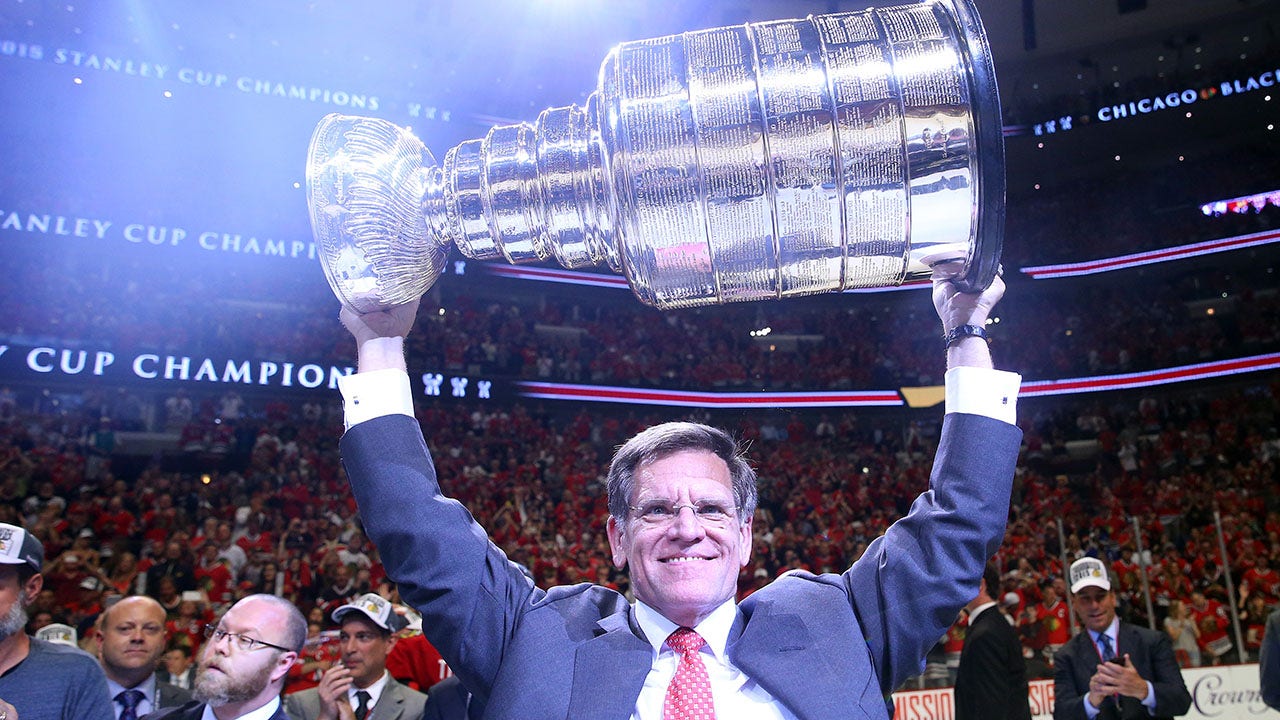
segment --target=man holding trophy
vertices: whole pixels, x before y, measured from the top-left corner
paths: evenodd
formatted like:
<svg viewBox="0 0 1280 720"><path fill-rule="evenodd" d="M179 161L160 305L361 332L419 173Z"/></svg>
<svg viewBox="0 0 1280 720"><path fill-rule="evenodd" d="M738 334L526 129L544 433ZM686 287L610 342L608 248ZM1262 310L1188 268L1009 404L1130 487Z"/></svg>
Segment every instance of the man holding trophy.
<svg viewBox="0 0 1280 720"><path fill-rule="evenodd" d="M937 0L916 5L707 31L620 46L608 57L588 106L547 110L536 126L507 126L449 151L441 167L409 133L379 120L327 117L313 137L307 176L312 218L329 281L344 306L340 318L357 343L358 373L341 379L347 426L341 453L366 527L403 599L422 613L429 638L471 694L473 718L887 718L892 689L921 669L924 656L976 592L984 564L1002 540L1021 433L1014 424L1019 376L993 369L984 326L1005 288L997 273L1004 197L998 107L984 36L969 0ZM696 423L666 423L645 430L618 449L608 473L610 560L629 571L635 604L612 589L588 584L541 589L494 545L464 507L444 493L414 414L404 348L422 294L440 272L450 243L472 258L536 261L553 257L568 267L602 261L623 272L641 301L663 308L786 297L930 277L946 355L946 414L928 491L843 574L788 573L736 604L736 575L749 560L757 495L754 471L726 432Z"/></svg>

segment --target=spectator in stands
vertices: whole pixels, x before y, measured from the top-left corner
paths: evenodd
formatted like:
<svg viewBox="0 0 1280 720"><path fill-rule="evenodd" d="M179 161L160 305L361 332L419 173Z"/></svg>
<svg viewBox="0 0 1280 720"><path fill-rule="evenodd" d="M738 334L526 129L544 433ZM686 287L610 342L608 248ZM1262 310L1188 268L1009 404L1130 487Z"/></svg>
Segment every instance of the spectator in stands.
<svg viewBox="0 0 1280 720"><path fill-rule="evenodd" d="M1036 608L1036 621L1042 626L1045 652L1050 656L1058 651L1070 638L1070 625L1069 610L1066 602L1060 598L1056 582L1059 578L1048 578L1041 587L1042 600Z"/></svg>
<svg viewBox="0 0 1280 720"><path fill-rule="evenodd" d="M1198 591L1192 593L1188 608L1191 618L1196 622L1198 629L1198 640L1201 650L1202 662L1207 665L1215 665L1229 662L1226 658L1230 655L1234 656L1234 644L1228 634L1229 614L1225 605L1209 598L1202 592Z"/></svg>
<svg viewBox="0 0 1280 720"><path fill-rule="evenodd" d="M395 634L406 627L406 619L394 610L391 601L371 593L360 596L352 603L335 609L333 619L341 625L339 640L342 661L325 671L317 687L285 696L285 709L292 720L319 720L339 717L339 703L348 704L357 719L385 717L421 718L427 696L397 682L387 671L386 663L388 655L397 642Z"/></svg>
<svg viewBox="0 0 1280 720"><path fill-rule="evenodd" d="M193 660L192 648L188 643L180 641L171 641L161 658L161 663L157 670L157 679L186 690L193 689L197 668Z"/></svg>
<svg viewBox="0 0 1280 720"><path fill-rule="evenodd" d="M233 720L251 716L256 720L287 720L280 698L287 674L297 658L306 636L306 621L296 607L287 601L271 595L252 595L237 602L222 617L216 626L209 626L207 640L201 653L193 694L195 700L180 707L158 711L149 716L148 720L200 720L213 710L221 720Z"/></svg>
<svg viewBox="0 0 1280 720"><path fill-rule="evenodd" d="M1244 606L1239 612L1239 623L1243 631L1245 647L1241 660L1245 662L1256 660L1261 650L1266 621L1271 609L1261 595L1250 595L1243 599Z"/></svg>
<svg viewBox="0 0 1280 720"><path fill-rule="evenodd" d="M1165 632L1169 635L1172 641L1175 654L1181 667L1199 667L1201 663L1201 655L1199 645L1199 628L1195 620L1191 617L1186 605L1182 600L1175 599L1170 602L1169 613L1164 621Z"/></svg>
<svg viewBox="0 0 1280 720"><path fill-rule="evenodd" d="M197 589L193 565L187 558L182 543L176 540L169 540L165 545L164 557L146 570L146 580L147 592L161 600L161 578L169 578L172 582L172 590L174 594Z"/></svg>
<svg viewBox="0 0 1280 720"><path fill-rule="evenodd" d="M166 413L165 430L172 433L181 431L194 418L194 406L185 389L180 387L175 390L175 394L167 399L164 404Z"/></svg>
<svg viewBox="0 0 1280 720"><path fill-rule="evenodd" d="M145 596L133 596L124 598L108 607L99 617L97 643L99 661L107 677L108 693L112 699L116 720L136 720L154 710L180 705L191 700L190 692L158 679L156 673L157 665L165 648L166 631L164 610L155 599Z"/></svg>
<svg viewBox="0 0 1280 720"><path fill-rule="evenodd" d="M10 524L0 524L0 704L0 709L11 717L34 716L64 720L113 720L105 677L102 670L92 657L76 648L31 637L24 632L28 617L27 610L42 588L43 548L39 540L24 529Z"/></svg>
<svg viewBox="0 0 1280 720"><path fill-rule="evenodd" d="M1261 597L1265 604L1276 604L1280 599L1280 573L1271 567L1268 555L1264 552L1258 554L1254 566L1245 570L1240 586L1238 596L1244 598L1255 596Z"/></svg>

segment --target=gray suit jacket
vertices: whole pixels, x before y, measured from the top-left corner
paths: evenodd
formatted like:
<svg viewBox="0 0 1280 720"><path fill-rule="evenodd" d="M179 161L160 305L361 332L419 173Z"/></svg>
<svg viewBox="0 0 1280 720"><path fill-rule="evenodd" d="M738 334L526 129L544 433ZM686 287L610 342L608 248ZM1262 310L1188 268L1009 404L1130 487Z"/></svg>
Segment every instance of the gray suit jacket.
<svg viewBox="0 0 1280 720"><path fill-rule="evenodd" d="M401 684L393 678L389 678L381 696L366 720L419 720L423 717L426 695ZM320 713L321 704L317 688L312 688L283 696L283 705L285 712L291 720L316 720Z"/></svg>
<svg viewBox="0 0 1280 720"><path fill-rule="evenodd" d="M591 718L595 720L628 720L651 666L651 651L624 596L591 583L540 590L491 541L462 505L442 494L419 427L413 418L396 414L359 423L345 434L340 447L365 526L403 598L422 613L429 639L472 694L472 715L490 719ZM743 600L726 648L732 662L802 720L888 719L888 694L905 679L921 670L925 655L977 591L982 568L1003 537L1021 432L1015 427L987 417L947 414L929 489L917 498L909 514L872 543L862 558L842 574L789 573Z"/></svg>

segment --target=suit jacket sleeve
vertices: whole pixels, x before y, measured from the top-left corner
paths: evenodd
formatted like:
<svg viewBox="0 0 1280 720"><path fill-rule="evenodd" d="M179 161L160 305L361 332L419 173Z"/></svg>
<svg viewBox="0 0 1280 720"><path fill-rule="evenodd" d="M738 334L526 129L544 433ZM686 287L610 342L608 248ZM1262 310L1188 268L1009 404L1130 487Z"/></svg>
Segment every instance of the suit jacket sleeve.
<svg viewBox="0 0 1280 720"><path fill-rule="evenodd" d="M282 697L282 708L290 720L314 720L319 714L319 699L318 692L313 688L288 694Z"/></svg>
<svg viewBox="0 0 1280 720"><path fill-rule="evenodd" d="M1082 664L1086 661L1080 656L1079 634L1054 654L1053 663L1055 671L1054 704L1054 720L1086 720L1087 715L1082 704L1087 701L1088 687L1088 679L1092 674L1092 667L1087 668ZM1083 684L1077 679L1083 678Z"/></svg>
<svg viewBox="0 0 1280 720"><path fill-rule="evenodd" d="M1192 699L1181 674L1172 645L1172 641L1165 632L1144 630L1143 634L1149 638L1151 670L1151 677L1143 677L1152 683L1156 701L1154 715L1162 717L1171 717L1185 714L1190 708Z"/></svg>
<svg viewBox="0 0 1280 720"><path fill-rule="evenodd" d="M1021 433L1014 425L982 416L954 413L946 414L928 490L916 498L909 513L871 543L863 557L844 573L844 581L871 651L882 693L887 695L907 678L922 671L922 659L953 623L958 613L976 594L984 567L1003 539Z"/></svg>
<svg viewBox="0 0 1280 720"><path fill-rule="evenodd" d="M340 442L343 461L367 532L379 551L389 577L396 582L403 599L421 612L430 642L467 686L485 695L493 685L521 609L544 594L490 540L463 505L443 494L417 420L393 414L363 422L349 429Z"/></svg>

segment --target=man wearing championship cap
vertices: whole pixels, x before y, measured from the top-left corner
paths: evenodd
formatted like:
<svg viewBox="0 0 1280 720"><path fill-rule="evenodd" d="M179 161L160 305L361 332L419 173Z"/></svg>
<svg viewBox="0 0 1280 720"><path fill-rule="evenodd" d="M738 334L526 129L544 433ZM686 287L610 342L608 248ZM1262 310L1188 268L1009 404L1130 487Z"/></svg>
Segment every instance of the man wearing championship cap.
<svg viewBox="0 0 1280 720"><path fill-rule="evenodd" d="M292 720L329 720L354 716L355 720L419 720L423 715L427 696L397 682L386 670L387 656L396 641L395 633L407 627L406 619L395 612L391 602L374 593L368 593L334 610L331 618L340 625L341 662L325 671L318 686L285 696L285 711Z"/></svg>
<svg viewBox="0 0 1280 720"><path fill-rule="evenodd" d="M27 608L42 591L44 551L40 541L20 527L0 522L0 720L115 720L111 708L104 674L95 659L77 648L28 636L24 630L28 620Z"/></svg>
<svg viewBox="0 0 1280 720"><path fill-rule="evenodd" d="M1188 712L1192 700L1180 672L1170 638L1164 633L1121 622L1116 615L1116 596L1105 564L1096 558L1087 557L1073 562L1068 573L1075 611L1085 628L1055 654L1055 720L1090 720L1097 717L1112 720L1171 718Z"/></svg>

